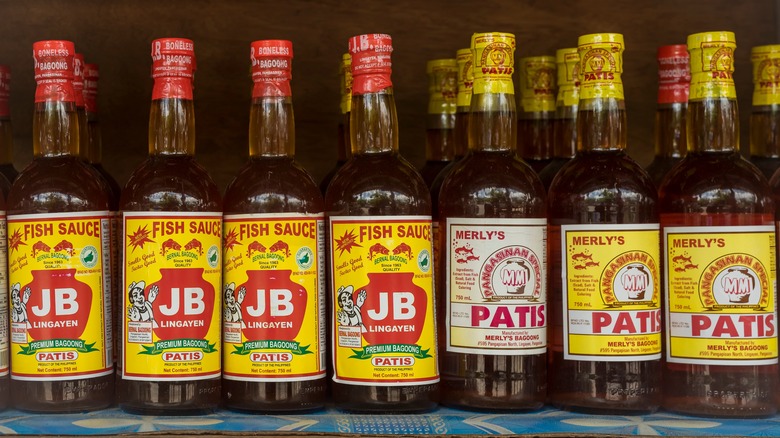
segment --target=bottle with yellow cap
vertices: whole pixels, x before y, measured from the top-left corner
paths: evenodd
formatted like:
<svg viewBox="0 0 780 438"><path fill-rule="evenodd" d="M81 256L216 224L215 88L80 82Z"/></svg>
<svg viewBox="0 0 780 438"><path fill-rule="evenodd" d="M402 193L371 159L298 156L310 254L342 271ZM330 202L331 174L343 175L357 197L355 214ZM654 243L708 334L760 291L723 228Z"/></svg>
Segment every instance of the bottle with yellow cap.
<svg viewBox="0 0 780 438"><path fill-rule="evenodd" d="M580 90L577 125L578 147L575 157L560 170L548 192L550 275L551 282L549 400L555 405L565 409L610 413L640 413L656 411L660 403L661 367L660 272L659 235L656 190L648 175L626 152L627 126L622 80L624 40L621 34L603 33L582 36L578 39Z"/></svg>
<svg viewBox="0 0 780 438"><path fill-rule="evenodd" d="M776 326L776 254L775 209L769 185L759 170L740 155L737 101L733 77L734 67L735 36L732 32L718 31L689 35L687 42L691 63L691 80L687 119L688 154L668 175L659 190L662 232L662 249L665 261L665 353L663 407L669 410L690 414L727 417L751 417L772 415L776 412L775 397L778 380L778 344Z"/></svg>
<svg viewBox="0 0 780 438"><path fill-rule="evenodd" d="M552 56L535 56L520 59L518 63L520 92L520 107L518 113L518 150L522 159L531 165L535 172L539 172L550 163L552 158L553 140L553 122L556 110L556 58Z"/></svg>
<svg viewBox="0 0 780 438"><path fill-rule="evenodd" d="M751 59L753 66L753 79L754 89L752 101L752 111L750 119L750 161L758 167L767 178L771 178L780 165L780 45L769 45L753 47L751 51Z"/></svg>
<svg viewBox="0 0 780 438"><path fill-rule="evenodd" d="M323 179L320 183L320 189L323 196L326 192L329 184L335 174L346 162L351 155L350 144L350 120L351 103L352 75L350 70L351 66L351 58L348 52L342 55L339 72L339 81L341 93L340 107L342 116L342 120L338 125L337 148L337 162L335 166Z"/></svg>
<svg viewBox="0 0 780 438"><path fill-rule="evenodd" d="M420 172L428 187L432 187L434 181L437 176L454 158L454 142L455 115L457 107L457 61L453 58L448 59L440 59L428 61L427 66L427 72L429 80L429 100L427 114L426 145L426 161Z"/></svg>
<svg viewBox="0 0 780 438"><path fill-rule="evenodd" d="M546 220L544 189L538 177L528 164L518 158L516 152L516 110L512 75L514 68L515 37L511 34L494 32L473 34L474 75L469 126L469 151L465 158L457 162L444 181L439 196L439 220L442 275L444 286L438 290L439 336L442 376L442 404L482 409L537 409L544 403L546 392L547 311Z"/></svg>
<svg viewBox="0 0 780 438"><path fill-rule="evenodd" d="M547 190L560 169L574 157L576 151L577 139L576 123L579 98L579 80L578 76L579 62L578 49L575 47L556 50L557 78L557 85L558 89L556 103L556 114L553 123L553 160L538 173Z"/></svg>

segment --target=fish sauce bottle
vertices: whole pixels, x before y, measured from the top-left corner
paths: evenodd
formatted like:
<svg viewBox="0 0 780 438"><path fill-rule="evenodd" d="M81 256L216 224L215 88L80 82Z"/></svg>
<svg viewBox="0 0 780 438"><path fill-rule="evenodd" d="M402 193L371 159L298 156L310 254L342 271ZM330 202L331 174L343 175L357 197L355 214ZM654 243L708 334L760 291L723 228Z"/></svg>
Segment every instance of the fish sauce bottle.
<svg viewBox="0 0 780 438"><path fill-rule="evenodd" d="M516 152L517 118L512 77L516 39L509 33L491 32L473 34L474 76L468 132L468 155L455 165L443 183L439 199L443 287L438 290L437 303L438 309L442 402L447 405L472 408L511 410L541 408L546 397L547 300L546 243L547 227L544 189L538 177L529 165L519 159Z"/></svg>
<svg viewBox="0 0 780 438"><path fill-rule="evenodd" d="M687 155L667 176L659 191L665 280L665 363L663 373L663 408L687 414L724 417L755 417L772 415L776 412L775 399L778 376L778 350L776 324L776 256L775 205L767 181L758 169L740 155L737 97L733 80L735 36L732 32L716 31L689 35L687 40L692 72L687 117Z"/></svg>
<svg viewBox="0 0 780 438"><path fill-rule="evenodd" d="M4 65L0 65L0 172L9 182L3 192L3 196L7 197L10 185L15 179L19 172L14 168L12 159L13 149L13 143L12 126L10 116L10 95L11 71L9 66Z"/></svg>
<svg viewBox="0 0 780 438"><path fill-rule="evenodd" d="M663 46L659 47L657 53L659 86L658 90L657 109L655 117L655 157L646 169L655 185L659 187L667 173L680 161L687 151L686 120L689 92L690 76L689 55L685 44Z"/></svg>
<svg viewBox="0 0 780 438"><path fill-rule="evenodd" d="M769 180L780 166L780 45L755 46L751 50L751 60L753 67L753 82L754 88L752 100L752 110L750 118L750 155L749 160L760 169Z"/></svg>
<svg viewBox="0 0 780 438"><path fill-rule="evenodd" d="M580 97L577 122L578 149L575 157L560 170L548 191L549 243L551 274L549 400L553 405L569 410L624 414L654 412L660 404L661 366L660 251L656 188L647 174L626 152L627 127L622 78L624 41L622 34L604 33L580 36L578 40L580 60Z"/></svg>
<svg viewBox="0 0 780 438"><path fill-rule="evenodd" d="M214 410L220 401L221 347L222 202L219 190L204 168L195 161L195 132L193 94L193 75L196 66L193 41L181 38L154 39L151 46L153 87L149 132L149 155L131 175L122 192L120 203L123 269L119 315L122 334L120 342L118 403L123 410L143 414L194 414Z"/></svg>
<svg viewBox="0 0 780 438"><path fill-rule="evenodd" d="M19 174L8 196L9 292L11 296L11 371L13 402L17 409L41 412L75 412L95 410L109 406L114 400L114 374L112 329L110 225L109 202L101 182L79 156L79 130L75 93L72 83L74 59L74 44L68 41L40 41L33 44L36 87L33 123L33 161Z"/></svg>
<svg viewBox="0 0 780 438"><path fill-rule="evenodd" d="M556 58L551 56L535 56L520 59L518 63L520 96L520 107L518 113L518 122L517 145L520 156L525 161L538 173L551 162L553 151L553 143L554 121L556 114Z"/></svg>
<svg viewBox="0 0 780 438"><path fill-rule="evenodd" d="M438 370L433 300L433 276L431 236L431 205L427 186L412 165L399 155L397 120L391 78L392 39L387 34L364 34L349 39L353 78L351 126L352 157L337 173L327 191L325 208L328 215L330 307L333 367L332 395L336 407L351 411L386 412L417 412L433 409L438 401Z"/></svg>
<svg viewBox="0 0 780 438"><path fill-rule="evenodd" d="M553 123L553 160L539 172L539 177L547 190L560 169L574 157L577 145L577 117L579 98L579 79L578 75L579 57L577 47L556 50L557 78L556 114Z"/></svg>
<svg viewBox="0 0 780 438"><path fill-rule="evenodd" d="M457 107L457 62L455 58L429 60L426 65L429 87L429 98L426 123L426 162L419 172L428 186L432 187L436 177L454 158L454 142L455 115Z"/></svg>
<svg viewBox="0 0 780 438"><path fill-rule="evenodd" d="M335 166L323 179L320 183L320 189L323 196L326 194L327 188L338 169L345 164L351 154L350 139L350 127L349 123L351 107L351 93L352 85L351 62L351 56L346 52L342 57L340 64L339 74L340 96L341 94L340 107L342 119L338 125L337 148L337 162Z"/></svg>
<svg viewBox="0 0 780 438"><path fill-rule="evenodd" d="M292 42L283 40L253 41L250 52L254 84L250 117L249 160L227 188L224 200L223 316L223 403L227 408L251 411L297 411L318 409L324 405L326 390L325 332L326 324L324 265L325 240L324 205L321 193L309 174L295 160L295 131L291 87Z"/></svg>

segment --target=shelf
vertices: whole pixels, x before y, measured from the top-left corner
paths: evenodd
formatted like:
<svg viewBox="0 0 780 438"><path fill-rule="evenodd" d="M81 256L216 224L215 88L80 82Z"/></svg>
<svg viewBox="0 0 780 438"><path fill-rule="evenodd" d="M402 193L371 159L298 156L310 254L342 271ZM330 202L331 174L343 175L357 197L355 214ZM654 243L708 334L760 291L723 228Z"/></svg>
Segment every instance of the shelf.
<svg viewBox="0 0 780 438"><path fill-rule="evenodd" d="M145 433L192 433L214 435L229 433L248 434L301 435L327 434L386 435L488 435L503 434L569 436L576 434L690 436L780 436L780 416L767 419L749 420L730 420L715 418L696 418L664 412L643 416L602 416L571 413L549 408L530 413L518 414L479 413L445 408L441 408L431 413L418 415L367 415L347 414L331 409L312 414L300 415L253 415L222 411L210 415L187 417L130 415L114 408L86 414L35 415L12 410L0 413L0 434L61 435L104 435Z"/></svg>

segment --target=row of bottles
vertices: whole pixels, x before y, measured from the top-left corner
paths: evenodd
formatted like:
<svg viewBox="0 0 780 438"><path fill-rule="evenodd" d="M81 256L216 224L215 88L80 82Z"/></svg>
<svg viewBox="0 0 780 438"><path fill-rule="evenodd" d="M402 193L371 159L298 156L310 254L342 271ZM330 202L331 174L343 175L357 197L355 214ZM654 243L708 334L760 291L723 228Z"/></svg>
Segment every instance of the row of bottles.
<svg viewBox="0 0 780 438"><path fill-rule="evenodd" d="M251 43L252 81L248 161L222 196L205 170L194 159L194 42L176 37L154 40L151 53L154 83L149 130L149 155L119 192L99 170L99 135L87 101L82 108L74 84L82 65L69 41L44 41L33 45L37 79L33 163L20 174L7 194L8 276L0 291L10 291L10 340L0 357L11 357L10 389L15 407L33 411L75 411L106 407L116 397L123 410L143 414L203 412L219 405L250 411L314 410L325 403L329 373L334 404L350 411L425 411L444 404L481 409L535 410L547 402L566 409L619 413L651 412L659 408L700 415L763 416L774 414L777 377L775 205L767 179L739 154L733 68L734 34L725 31L690 35L686 49L668 48L675 79L688 74L679 59L690 53L690 93L684 98L681 83L670 84L668 103L677 114L687 105L687 154L658 187L626 152L626 121L622 79L623 35L593 34L580 37L577 48L558 51L565 75L559 82L560 113L555 117L547 59L529 60L542 75L522 83L537 90L517 111L513 80L515 37L507 33L475 33L470 49L457 52L455 102L433 101L429 108L430 144L448 145L431 158L463 155L427 180L398 154L398 133L391 77L392 38L385 34L352 37L344 63L351 97L342 107L351 152L322 192L294 158L295 138L291 91L292 43L278 39ZM555 119L577 131L558 134L567 141L558 163L537 156L517 157L518 130L529 133ZM531 164L561 167L546 186ZM429 65L433 78L453 67L451 60Z"/></svg>

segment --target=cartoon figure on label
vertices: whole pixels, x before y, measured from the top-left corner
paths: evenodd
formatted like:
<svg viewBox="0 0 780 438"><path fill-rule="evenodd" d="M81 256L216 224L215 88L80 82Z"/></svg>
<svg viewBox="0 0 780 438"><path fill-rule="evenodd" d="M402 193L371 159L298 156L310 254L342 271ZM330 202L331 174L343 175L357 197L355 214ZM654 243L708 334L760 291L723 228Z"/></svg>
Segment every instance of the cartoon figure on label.
<svg viewBox="0 0 780 438"><path fill-rule="evenodd" d="M160 290L156 285L151 287L148 293L148 297L144 297L145 284L143 280L138 282L132 282L128 291L129 300L132 305L128 312L128 316L131 321L138 322L146 322L151 321L155 327L157 327L152 306Z"/></svg>
<svg viewBox="0 0 780 438"><path fill-rule="evenodd" d="M31 289L27 286L21 296L20 293L21 287L19 282L12 285L11 292L13 308L11 313L12 322L17 323L26 323L27 328L32 328L28 320L28 319L26 306L31 294Z"/></svg>
<svg viewBox="0 0 780 438"><path fill-rule="evenodd" d="M337 294L339 307L342 309L337 312L337 317L339 325L344 326L360 327L365 330L361 311L367 295L365 289L359 292L356 300L353 302L353 286L349 285L340 287Z"/></svg>
<svg viewBox="0 0 780 438"><path fill-rule="evenodd" d="M235 283L232 282L225 286L224 295L224 321L235 323L240 322L242 329L246 327L242 317L242 304L246 295L246 289L242 286L238 291L237 298L234 293L235 287Z"/></svg>

